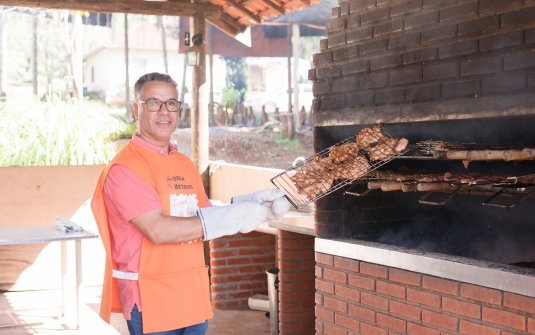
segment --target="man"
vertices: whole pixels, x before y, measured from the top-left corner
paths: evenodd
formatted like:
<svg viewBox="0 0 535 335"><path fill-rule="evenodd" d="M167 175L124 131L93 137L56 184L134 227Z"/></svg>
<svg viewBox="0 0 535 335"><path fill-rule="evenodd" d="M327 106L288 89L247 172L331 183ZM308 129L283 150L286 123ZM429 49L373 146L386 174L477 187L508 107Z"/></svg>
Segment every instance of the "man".
<svg viewBox="0 0 535 335"><path fill-rule="evenodd" d="M210 305L208 272L204 262L202 241L240 232L250 232L268 218L281 219L290 207L282 191L276 189L264 190L234 198L230 206L212 207L205 194L201 179L195 167L189 159L179 153L169 140L177 125L180 105L176 82L166 74L150 73L138 78L134 90L136 100L132 107L134 115L139 121L139 130L127 146L116 155L100 176L92 201L92 208L106 252L106 266L100 316L109 323L111 312L123 312L131 335L146 334L168 334L193 335L204 334L207 327L207 320L213 316ZM272 203L268 208L264 202Z"/></svg>

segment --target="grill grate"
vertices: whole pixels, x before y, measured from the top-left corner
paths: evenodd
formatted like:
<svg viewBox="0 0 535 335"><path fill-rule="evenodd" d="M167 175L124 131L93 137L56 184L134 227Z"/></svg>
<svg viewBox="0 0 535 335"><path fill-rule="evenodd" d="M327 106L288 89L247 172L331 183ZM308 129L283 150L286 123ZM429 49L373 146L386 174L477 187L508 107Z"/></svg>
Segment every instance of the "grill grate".
<svg viewBox="0 0 535 335"><path fill-rule="evenodd" d="M290 202L295 208L300 209L306 206L310 203L335 191L366 175L411 149L406 139L400 139L387 131L379 125L372 128L365 128L355 136L350 137L308 158L299 164L288 169L271 179L272 183L278 188L284 190Z"/></svg>

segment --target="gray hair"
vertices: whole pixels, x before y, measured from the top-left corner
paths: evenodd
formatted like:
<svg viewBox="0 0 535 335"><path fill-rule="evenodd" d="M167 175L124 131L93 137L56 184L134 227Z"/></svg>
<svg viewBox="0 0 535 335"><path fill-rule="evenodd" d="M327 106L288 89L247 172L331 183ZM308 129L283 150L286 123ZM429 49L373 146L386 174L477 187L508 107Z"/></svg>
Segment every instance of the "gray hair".
<svg viewBox="0 0 535 335"><path fill-rule="evenodd" d="M134 86L134 95L136 100L140 99L140 94L144 84L148 82L162 82L172 84L178 93L177 85L176 81L172 79L169 75L156 72L148 73L140 77L136 82Z"/></svg>

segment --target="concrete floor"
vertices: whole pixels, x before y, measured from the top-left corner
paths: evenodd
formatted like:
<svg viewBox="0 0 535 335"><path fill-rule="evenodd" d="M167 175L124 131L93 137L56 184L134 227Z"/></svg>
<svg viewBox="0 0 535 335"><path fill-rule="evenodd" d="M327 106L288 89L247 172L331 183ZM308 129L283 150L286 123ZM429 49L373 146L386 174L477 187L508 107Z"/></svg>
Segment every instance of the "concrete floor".
<svg viewBox="0 0 535 335"><path fill-rule="evenodd" d="M67 299L67 308L65 317L61 317L61 290L53 290L17 292L5 292L0 294L0 335L44 334L55 335L93 335L97 334L114 335L129 335L126 323L121 314L112 314L111 326L103 321L98 316L101 287L89 287L82 290L81 320L81 327L75 331L74 316L75 312L73 290L69 291L69 295ZM209 321L209 327L206 335L270 335L269 319L265 315L264 311L246 310L214 310L214 318ZM12 324L13 320L7 314L2 312L8 310L18 312L10 314L20 323L27 324L37 322L41 324L19 326L5 329L1 329L1 325Z"/></svg>

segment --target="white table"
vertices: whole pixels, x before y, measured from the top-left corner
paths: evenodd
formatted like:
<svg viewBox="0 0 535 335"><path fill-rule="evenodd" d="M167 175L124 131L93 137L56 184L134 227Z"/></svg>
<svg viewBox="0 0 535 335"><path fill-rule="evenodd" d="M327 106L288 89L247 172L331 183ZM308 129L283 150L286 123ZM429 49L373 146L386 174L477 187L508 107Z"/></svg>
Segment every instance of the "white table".
<svg viewBox="0 0 535 335"><path fill-rule="evenodd" d="M44 227L27 227L5 228L0 228L0 245L17 245L35 243L45 243L59 241L61 242L62 284L62 315L65 314L66 286L67 263L66 242L71 240L75 240L75 256L76 278L76 292L75 296L76 310L76 329L80 324L80 291L82 280L82 264L81 239L89 239L96 238L99 236L88 231L74 232L70 232L66 233L57 229L55 226L46 226Z"/></svg>

